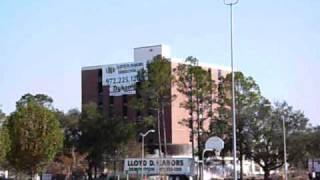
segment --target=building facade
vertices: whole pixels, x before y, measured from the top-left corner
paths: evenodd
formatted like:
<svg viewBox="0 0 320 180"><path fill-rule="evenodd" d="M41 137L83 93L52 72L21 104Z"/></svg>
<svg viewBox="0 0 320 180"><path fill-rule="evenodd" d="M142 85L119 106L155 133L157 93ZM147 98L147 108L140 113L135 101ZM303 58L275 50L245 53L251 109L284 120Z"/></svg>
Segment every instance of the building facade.
<svg viewBox="0 0 320 180"><path fill-rule="evenodd" d="M134 62L112 64L95 66L83 67L82 70L82 105L90 103L95 103L107 116L111 117L116 115L135 123L141 123L142 116L144 115L130 107L129 103L132 98L136 96L135 85L138 81L137 76L138 71L146 67L146 63L151 60L156 56L160 55L171 60L171 64L172 72L182 61L170 57L170 47L163 45L158 45L154 46L150 46L134 48ZM188 118L189 114L188 111L180 107L181 102L185 101L187 97L181 94L177 90L174 84L171 88L171 94L177 96L165 110L166 138L168 146L168 153L173 155L178 154L190 154L191 152L190 129L179 123L183 118ZM228 70L225 68L207 65L203 65L203 67L211 72L213 80L218 81L219 76L223 76ZM156 148L157 140L157 135L153 134L148 137L146 142L150 145L154 145Z"/></svg>

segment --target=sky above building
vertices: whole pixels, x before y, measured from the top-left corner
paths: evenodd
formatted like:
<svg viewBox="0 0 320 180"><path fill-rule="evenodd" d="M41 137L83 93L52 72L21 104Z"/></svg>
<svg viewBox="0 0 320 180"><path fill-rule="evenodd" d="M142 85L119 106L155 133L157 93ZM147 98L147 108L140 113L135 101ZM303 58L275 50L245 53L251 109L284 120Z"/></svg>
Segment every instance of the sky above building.
<svg viewBox="0 0 320 180"><path fill-rule="evenodd" d="M7 114L15 110L15 103L24 93L44 93L54 98L54 107L66 111L71 108L81 108L81 67L86 66L124 62L129 62L133 60L133 48L147 45L166 44L171 46L172 57L184 58L191 55L197 57L201 62L226 66L230 65L230 54L229 8L223 4L223 0L204 0L200 1L188 0L140 0L136 1L128 0L97 0L93 1L81 0L56 0L38 1L24 0L20 1L0 0L0 107ZM320 0L308 0L256 1L240 0L239 4L234 8L234 29L235 67L249 76L253 77L260 86L263 95L273 101L281 101L285 100L296 109L303 110L313 125L320 125L320 110L319 106L320 94L320 86L316 79L320 76Z"/></svg>

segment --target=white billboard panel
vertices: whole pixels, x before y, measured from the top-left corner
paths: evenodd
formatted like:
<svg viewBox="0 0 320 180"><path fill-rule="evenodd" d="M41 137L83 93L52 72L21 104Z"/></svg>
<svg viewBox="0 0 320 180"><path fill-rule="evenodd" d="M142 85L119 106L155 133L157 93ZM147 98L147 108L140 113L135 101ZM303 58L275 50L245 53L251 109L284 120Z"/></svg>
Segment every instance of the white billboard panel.
<svg viewBox="0 0 320 180"><path fill-rule="evenodd" d="M131 63L126 63L107 65L103 66L102 81L102 85L105 86L109 86L110 94L110 96L119 96L127 94L134 94L136 93L135 88L135 84L139 79L137 78L138 72L145 68L145 64L142 62L129 62Z"/></svg>
<svg viewBox="0 0 320 180"><path fill-rule="evenodd" d="M147 158L143 160L143 166L144 174L151 175L165 174L170 175L188 175L190 176L194 174L194 163L192 159L192 158ZM124 170L126 173L131 174L141 174L142 163L141 159L137 158L127 158L129 159L125 159Z"/></svg>

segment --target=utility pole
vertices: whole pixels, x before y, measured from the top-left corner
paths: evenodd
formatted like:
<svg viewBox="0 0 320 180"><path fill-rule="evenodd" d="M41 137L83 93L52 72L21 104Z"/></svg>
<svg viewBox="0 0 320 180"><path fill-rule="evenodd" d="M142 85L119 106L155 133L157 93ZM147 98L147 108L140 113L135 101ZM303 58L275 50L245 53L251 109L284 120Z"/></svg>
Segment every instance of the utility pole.
<svg viewBox="0 0 320 180"><path fill-rule="evenodd" d="M237 151L236 144L237 139L236 138L236 120L235 93L235 88L234 67L234 63L233 44L233 5L235 5L240 1L238 0L231 1L229 2L228 0L224 0L224 4L229 6L230 8L230 56L231 62L232 80L232 113L233 131L233 157L234 175L234 180L237 180L237 161L236 155Z"/></svg>

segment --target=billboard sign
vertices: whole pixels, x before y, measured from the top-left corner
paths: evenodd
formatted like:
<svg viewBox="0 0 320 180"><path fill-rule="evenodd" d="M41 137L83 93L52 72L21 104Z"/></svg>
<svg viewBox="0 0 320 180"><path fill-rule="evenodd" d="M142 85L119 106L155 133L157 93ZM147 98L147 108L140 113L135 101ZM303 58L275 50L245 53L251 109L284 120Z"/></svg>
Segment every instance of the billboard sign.
<svg viewBox="0 0 320 180"><path fill-rule="evenodd" d="M135 88L135 84L139 79L137 78L138 72L145 68L145 64L142 62L131 62L129 63L124 63L108 65L103 66L102 80L103 78L102 85L105 86L109 86L110 96L119 96L128 94L134 94L136 93Z"/></svg>
<svg viewBox="0 0 320 180"><path fill-rule="evenodd" d="M190 176L194 175L194 163L192 159L192 158L147 158L143 160L143 168L144 174L151 175L157 175L161 174L170 175L186 175ZM141 174L142 163L141 159L137 158L126 158L124 164L124 171L129 174Z"/></svg>

